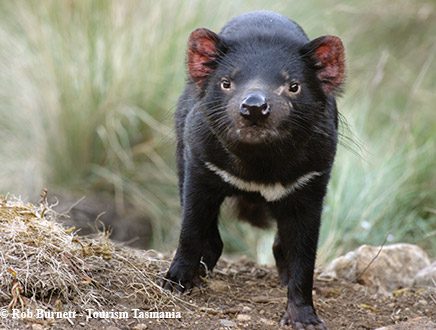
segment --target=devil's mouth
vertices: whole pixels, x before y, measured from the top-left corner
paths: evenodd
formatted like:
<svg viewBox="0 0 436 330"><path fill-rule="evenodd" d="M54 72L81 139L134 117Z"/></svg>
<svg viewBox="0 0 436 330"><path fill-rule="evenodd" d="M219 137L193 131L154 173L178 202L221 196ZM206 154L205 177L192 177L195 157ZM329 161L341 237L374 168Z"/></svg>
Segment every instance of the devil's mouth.
<svg viewBox="0 0 436 330"><path fill-rule="evenodd" d="M234 134L237 140L241 142L248 143L257 143L268 142L276 138L278 134L276 130L264 126L260 126L257 124L251 124L253 125L236 128L234 131Z"/></svg>

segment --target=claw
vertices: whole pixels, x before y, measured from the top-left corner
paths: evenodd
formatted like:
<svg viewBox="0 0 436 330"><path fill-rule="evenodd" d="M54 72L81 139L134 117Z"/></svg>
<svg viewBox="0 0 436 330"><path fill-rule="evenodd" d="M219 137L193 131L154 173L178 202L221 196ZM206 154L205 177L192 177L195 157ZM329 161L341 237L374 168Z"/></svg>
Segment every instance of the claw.
<svg viewBox="0 0 436 330"><path fill-rule="evenodd" d="M291 325L295 330L327 330L326 324L313 313L307 313L303 318L299 318L300 321L294 321L288 311L286 311L280 322L281 326ZM302 316L300 313L300 317Z"/></svg>
<svg viewBox="0 0 436 330"><path fill-rule="evenodd" d="M182 267L177 262L172 264L163 281L162 285L163 289L168 290L172 292L175 291L182 294L185 293L190 293L195 286L201 286L201 280L198 275L197 271L192 271L192 267Z"/></svg>

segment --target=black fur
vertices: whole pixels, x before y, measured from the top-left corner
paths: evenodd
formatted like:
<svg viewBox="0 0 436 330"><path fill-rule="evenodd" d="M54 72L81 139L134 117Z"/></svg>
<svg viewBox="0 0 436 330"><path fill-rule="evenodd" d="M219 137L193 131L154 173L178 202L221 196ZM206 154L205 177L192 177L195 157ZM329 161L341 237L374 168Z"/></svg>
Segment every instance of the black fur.
<svg viewBox="0 0 436 330"><path fill-rule="evenodd" d="M239 214L256 225L265 227L265 219L269 217L276 220L278 230L273 250L281 281L288 287L288 303L282 323L302 328L311 325L322 330L324 326L314 311L312 300L313 276L322 206L336 150L338 118L334 93L342 86L344 67L342 45L337 37L319 38L312 43L297 24L283 16L270 12L254 12L237 17L230 21L217 36L206 29L195 30L191 35L188 51L188 81L184 92L180 98L176 115L178 171L183 220L178 249L167 275L164 287L184 291L199 283L202 260L209 271L213 269L222 252L223 245L217 226L220 206L225 198L232 196L239 200ZM267 201L261 194L238 189L205 165L210 164L246 182L289 185L311 171L319 173L307 183L279 199ZM265 96L265 105L249 108L253 112L265 109L266 114L257 113L258 117L241 115L244 101L251 94ZM229 90L225 82L231 82Z"/></svg>

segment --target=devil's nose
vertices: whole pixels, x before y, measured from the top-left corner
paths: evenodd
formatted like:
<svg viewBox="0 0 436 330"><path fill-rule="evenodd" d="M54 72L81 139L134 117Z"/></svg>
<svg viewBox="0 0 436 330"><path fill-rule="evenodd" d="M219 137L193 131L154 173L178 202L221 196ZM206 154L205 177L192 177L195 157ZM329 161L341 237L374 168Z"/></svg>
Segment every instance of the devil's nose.
<svg viewBox="0 0 436 330"><path fill-rule="evenodd" d="M240 107L240 114L245 118L255 122L262 119L267 117L270 112L270 108L267 102L264 94L260 92L254 92L246 96L243 100Z"/></svg>

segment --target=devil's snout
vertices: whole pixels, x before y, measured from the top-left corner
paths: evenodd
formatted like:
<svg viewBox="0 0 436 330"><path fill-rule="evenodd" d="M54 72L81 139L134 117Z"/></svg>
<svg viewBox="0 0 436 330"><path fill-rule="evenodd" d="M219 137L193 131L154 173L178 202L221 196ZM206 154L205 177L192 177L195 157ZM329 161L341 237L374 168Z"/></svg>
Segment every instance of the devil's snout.
<svg viewBox="0 0 436 330"><path fill-rule="evenodd" d="M255 91L257 92L252 92L247 95L242 101L240 108L240 114L246 119L254 123L256 123L266 118L270 113L270 107L266 100L266 96L261 91Z"/></svg>

